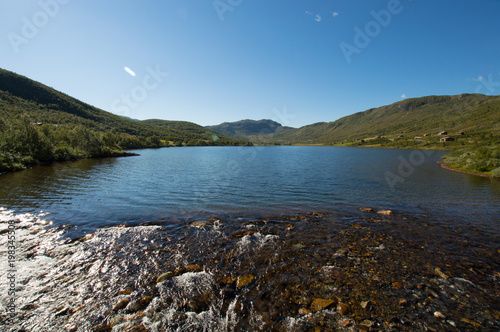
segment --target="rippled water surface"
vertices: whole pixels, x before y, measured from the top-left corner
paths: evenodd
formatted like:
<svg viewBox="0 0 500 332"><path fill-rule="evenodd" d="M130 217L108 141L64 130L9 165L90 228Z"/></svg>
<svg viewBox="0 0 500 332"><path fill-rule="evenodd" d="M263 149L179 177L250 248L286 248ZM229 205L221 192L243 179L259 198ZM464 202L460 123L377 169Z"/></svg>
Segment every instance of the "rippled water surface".
<svg viewBox="0 0 500 332"><path fill-rule="evenodd" d="M328 211L360 206L371 206L417 212L431 212L465 221L482 223L500 219L500 181L442 170L436 163L443 153L402 150L324 147L194 147L136 151L142 156L137 157L80 161L33 168L29 170L0 176L0 205L21 212L36 212L42 210L51 214L49 218L56 224L71 224L85 230L94 230L102 226L209 212L280 212L321 210Z"/></svg>

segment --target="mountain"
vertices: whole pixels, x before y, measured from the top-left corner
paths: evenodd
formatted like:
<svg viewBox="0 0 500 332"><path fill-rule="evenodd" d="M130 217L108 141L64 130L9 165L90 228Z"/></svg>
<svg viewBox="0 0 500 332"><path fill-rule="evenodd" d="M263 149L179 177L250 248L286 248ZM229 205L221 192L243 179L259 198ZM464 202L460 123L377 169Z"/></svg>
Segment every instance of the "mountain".
<svg viewBox="0 0 500 332"><path fill-rule="evenodd" d="M247 120L249 119L236 122L225 122L219 125L207 126L210 129L225 135L229 137L256 142L262 142L263 137L267 140L272 135L287 132L293 130L293 128L285 127L278 123L272 120Z"/></svg>
<svg viewBox="0 0 500 332"><path fill-rule="evenodd" d="M123 150L150 147L197 145L246 145L250 143L227 137L213 132L194 123L156 120L137 121L110 113L92 106L47 86L28 78L0 68L0 172L23 168L29 165L58 160L66 160L90 157L99 157L123 155Z"/></svg>
<svg viewBox="0 0 500 332"><path fill-rule="evenodd" d="M444 131L452 133L462 132L471 133L489 133L495 130L493 126L500 124L500 96L487 96L479 94L464 94L453 96L430 96L403 100L390 105L371 109L344 117L332 122L319 122L296 129L283 127L275 122L266 133L266 125L271 120L251 121L247 120L210 127L231 137L245 138L255 142L262 142L288 144L340 144L346 141L351 142L357 142L363 140L373 140L379 137L385 137L389 139L396 139L401 135L412 141L416 136L420 137L426 134L431 135L435 138L437 133ZM262 128L256 124L262 124L263 131L258 130Z"/></svg>

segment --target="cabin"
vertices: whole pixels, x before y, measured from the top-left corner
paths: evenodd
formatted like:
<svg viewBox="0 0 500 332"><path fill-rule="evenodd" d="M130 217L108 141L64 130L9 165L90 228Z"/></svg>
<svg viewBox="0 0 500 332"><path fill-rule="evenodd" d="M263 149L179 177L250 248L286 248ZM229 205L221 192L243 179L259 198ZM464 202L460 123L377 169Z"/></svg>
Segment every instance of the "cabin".
<svg viewBox="0 0 500 332"><path fill-rule="evenodd" d="M445 131L441 131L443 132L439 132L438 135L445 135L449 134Z"/></svg>
<svg viewBox="0 0 500 332"><path fill-rule="evenodd" d="M460 132L459 132L456 134L462 136L466 134L462 131Z"/></svg>
<svg viewBox="0 0 500 332"><path fill-rule="evenodd" d="M428 137L429 135L428 134L424 134L423 137Z"/></svg>
<svg viewBox="0 0 500 332"><path fill-rule="evenodd" d="M450 137L444 137L440 139L440 142L454 141L454 138Z"/></svg>

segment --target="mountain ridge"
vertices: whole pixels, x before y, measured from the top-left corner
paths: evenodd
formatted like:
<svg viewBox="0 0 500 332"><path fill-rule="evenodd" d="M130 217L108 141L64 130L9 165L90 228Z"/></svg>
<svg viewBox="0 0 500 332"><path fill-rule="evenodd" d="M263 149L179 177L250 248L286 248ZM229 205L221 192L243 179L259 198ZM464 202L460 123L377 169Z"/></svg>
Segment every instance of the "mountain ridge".
<svg viewBox="0 0 500 332"><path fill-rule="evenodd" d="M486 132L493 130L491 124L500 123L500 96L489 96L478 94L461 94L450 96L429 96L407 99L389 105L373 108L346 116L331 122L319 122L297 128L288 128L271 132L239 132L238 128L243 126L245 121L261 122L270 120L244 120L233 123L224 123L225 134L231 137L244 137L254 142L261 142L287 144L337 144L345 141L366 139L373 137L406 135L410 137L434 134L443 131L457 132L461 131ZM209 126L215 130L223 124L216 126Z"/></svg>

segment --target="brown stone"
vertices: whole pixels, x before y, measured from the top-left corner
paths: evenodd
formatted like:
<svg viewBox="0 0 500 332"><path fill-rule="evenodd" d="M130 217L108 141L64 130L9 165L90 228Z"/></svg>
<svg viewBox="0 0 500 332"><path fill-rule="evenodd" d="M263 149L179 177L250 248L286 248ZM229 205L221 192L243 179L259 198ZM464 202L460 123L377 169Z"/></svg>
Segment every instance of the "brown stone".
<svg viewBox="0 0 500 332"><path fill-rule="evenodd" d="M250 284L251 284L254 279L254 276L250 274L242 276L240 276L238 277L237 282L237 288L241 288L246 286Z"/></svg>
<svg viewBox="0 0 500 332"><path fill-rule="evenodd" d="M373 212L374 210L373 208L363 207L359 208L360 211L365 212Z"/></svg>
<svg viewBox="0 0 500 332"><path fill-rule="evenodd" d="M398 289L402 289L403 287L401 283L397 282L396 281L393 285L393 287L397 288Z"/></svg>
<svg viewBox="0 0 500 332"><path fill-rule="evenodd" d="M311 305L311 310L316 311L320 311L327 308L333 304L334 302L333 300L327 299L315 298L317 299L314 299Z"/></svg>
<svg viewBox="0 0 500 332"><path fill-rule="evenodd" d="M347 315L349 313L350 309L349 305L341 302L341 303L338 304L337 308L338 312L342 315Z"/></svg>
<svg viewBox="0 0 500 332"><path fill-rule="evenodd" d="M394 213L390 210L380 210L376 212L379 214L384 215L391 215Z"/></svg>

